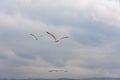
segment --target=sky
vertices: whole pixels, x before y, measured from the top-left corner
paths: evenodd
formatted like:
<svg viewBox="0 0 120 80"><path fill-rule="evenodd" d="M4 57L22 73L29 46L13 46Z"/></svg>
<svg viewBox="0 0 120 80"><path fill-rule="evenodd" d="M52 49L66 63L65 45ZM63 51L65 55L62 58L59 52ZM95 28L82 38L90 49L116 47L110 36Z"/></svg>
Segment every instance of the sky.
<svg viewBox="0 0 120 80"><path fill-rule="evenodd" d="M101 77L119 77L120 75L120 37L120 0L0 0L0 78L78 78ZM55 35L58 39L65 36L69 36L69 38L62 40L56 44L53 39L50 35L46 34L47 31ZM56 69L61 69L69 71L67 72L48 72L49 70L53 70ZM32 33L38 36L43 34L43 37L40 37L39 40L35 40L32 35L28 35Z"/></svg>

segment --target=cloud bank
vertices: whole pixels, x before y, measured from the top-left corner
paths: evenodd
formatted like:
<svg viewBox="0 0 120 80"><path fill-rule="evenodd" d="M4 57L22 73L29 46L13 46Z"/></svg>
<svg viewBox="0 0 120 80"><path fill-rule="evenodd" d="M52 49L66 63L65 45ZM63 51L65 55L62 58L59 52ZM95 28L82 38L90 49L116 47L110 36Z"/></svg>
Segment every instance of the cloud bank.
<svg viewBox="0 0 120 80"><path fill-rule="evenodd" d="M120 12L119 7L120 9L120 4L119 0L102 0L98 1L94 0L59 0L61 1L54 0L48 1L50 0L10 0L12 1L6 0L2 0L0 3L0 72L0 77L3 78L58 78L65 77L70 78L103 77L119 77L120 71L120 65L119 61L120 57L119 51L120 43L120 37L119 39L120 31L120 15L119 17ZM69 36L69 39L63 40L59 43L54 43L51 37L45 33L49 31L56 35L58 38L64 36ZM52 69L65 69L69 71L66 73L49 73L48 71ZM36 42L33 37L29 35L31 33L38 35L45 35Z"/></svg>

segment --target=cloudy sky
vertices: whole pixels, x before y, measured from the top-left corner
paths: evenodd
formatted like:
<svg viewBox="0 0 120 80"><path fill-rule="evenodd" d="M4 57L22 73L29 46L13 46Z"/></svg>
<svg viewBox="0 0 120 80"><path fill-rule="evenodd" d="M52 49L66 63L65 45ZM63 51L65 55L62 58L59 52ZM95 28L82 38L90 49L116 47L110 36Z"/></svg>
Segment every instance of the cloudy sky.
<svg viewBox="0 0 120 80"><path fill-rule="evenodd" d="M78 78L99 77L119 77L120 75L120 17L120 0L0 0L0 78L62 78L60 77L69 78ZM69 36L70 38L62 40L58 43L54 43L52 37L45 33L48 31L60 38L64 36ZM57 72L59 73L53 72L54 73L47 72L52 69L63 69L69 72ZM39 36L42 35L44 36L38 39L40 40L35 40L32 35L28 35L32 33Z"/></svg>

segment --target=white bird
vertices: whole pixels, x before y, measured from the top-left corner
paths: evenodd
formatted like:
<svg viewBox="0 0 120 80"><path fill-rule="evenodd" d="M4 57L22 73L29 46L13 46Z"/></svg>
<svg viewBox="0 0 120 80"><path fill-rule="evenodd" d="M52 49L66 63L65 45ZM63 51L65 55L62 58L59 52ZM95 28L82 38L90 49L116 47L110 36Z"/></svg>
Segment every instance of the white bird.
<svg viewBox="0 0 120 80"><path fill-rule="evenodd" d="M60 70L54 69L56 70L50 70L47 72L69 72L66 70Z"/></svg>
<svg viewBox="0 0 120 80"><path fill-rule="evenodd" d="M46 32L47 34L51 35L56 43L60 41L59 40L67 38L70 38L66 36L67 37L63 37L59 39L58 39L51 33L50 32Z"/></svg>
<svg viewBox="0 0 120 80"><path fill-rule="evenodd" d="M39 39L33 34L29 34L32 36L37 40Z"/></svg>

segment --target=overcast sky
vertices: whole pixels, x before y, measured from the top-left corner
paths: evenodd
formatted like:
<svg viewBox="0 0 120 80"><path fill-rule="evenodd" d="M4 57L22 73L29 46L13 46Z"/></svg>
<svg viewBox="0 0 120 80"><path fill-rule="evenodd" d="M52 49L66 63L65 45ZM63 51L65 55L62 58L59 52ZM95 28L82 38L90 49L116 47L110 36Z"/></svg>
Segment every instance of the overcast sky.
<svg viewBox="0 0 120 80"><path fill-rule="evenodd" d="M63 77L66 78L78 78L99 77L120 77L120 0L0 0L0 78L59 78ZM46 34L46 30L52 33L58 38L65 36L69 36L69 38L62 40L58 43L54 43L53 39L50 35ZM47 72L52 69L63 69L69 72L57 72L59 73L53 72L54 73ZM40 40L35 40L32 35L28 35L32 33L39 36L42 35L44 36L38 39Z"/></svg>

